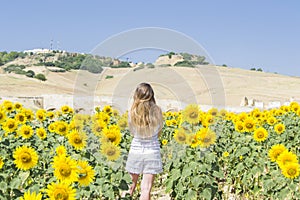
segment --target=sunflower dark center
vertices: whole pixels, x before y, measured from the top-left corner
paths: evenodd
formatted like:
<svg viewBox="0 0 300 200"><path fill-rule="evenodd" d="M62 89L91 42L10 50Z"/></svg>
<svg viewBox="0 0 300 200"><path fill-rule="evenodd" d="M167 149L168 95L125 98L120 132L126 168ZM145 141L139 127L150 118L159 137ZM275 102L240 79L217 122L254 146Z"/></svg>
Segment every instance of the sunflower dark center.
<svg viewBox="0 0 300 200"><path fill-rule="evenodd" d="M113 149L109 149L107 152L108 157L109 156L111 156L115 155L116 151Z"/></svg>
<svg viewBox="0 0 300 200"><path fill-rule="evenodd" d="M252 123L248 123L247 122L246 127L249 129L253 128L253 124Z"/></svg>
<svg viewBox="0 0 300 200"><path fill-rule="evenodd" d="M265 134L262 132L258 132L257 135L257 137L261 139L262 138L264 138Z"/></svg>
<svg viewBox="0 0 300 200"><path fill-rule="evenodd" d="M185 141L186 139L185 135L184 134L180 134L179 136L178 134L178 140L181 141Z"/></svg>
<svg viewBox="0 0 300 200"><path fill-rule="evenodd" d="M62 132L66 131L66 127L64 126L60 126L59 129L60 132Z"/></svg>
<svg viewBox="0 0 300 200"><path fill-rule="evenodd" d="M23 163L27 163L31 162L31 155L29 153L25 152L22 154L21 155L21 159Z"/></svg>
<svg viewBox="0 0 300 200"><path fill-rule="evenodd" d="M82 140L78 135L74 140L75 143L78 144L82 143Z"/></svg>
<svg viewBox="0 0 300 200"><path fill-rule="evenodd" d="M9 123L8 126L9 130L10 129L14 128L15 124L13 123Z"/></svg>
<svg viewBox="0 0 300 200"><path fill-rule="evenodd" d="M61 166L60 170L59 170L61 175L65 177L66 177L70 176L71 172L71 168L67 165L65 164Z"/></svg>
<svg viewBox="0 0 300 200"><path fill-rule="evenodd" d="M297 173L296 169L292 168L288 169L287 173L291 176L293 176Z"/></svg>
<svg viewBox="0 0 300 200"><path fill-rule="evenodd" d="M69 199L68 192L61 188L59 188L54 191L54 196L55 200L67 200Z"/></svg>
<svg viewBox="0 0 300 200"><path fill-rule="evenodd" d="M189 116L190 116L190 118L194 119L198 117L198 113L194 111L192 112L191 112Z"/></svg>
<svg viewBox="0 0 300 200"><path fill-rule="evenodd" d="M24 119L24 116L20 115L19 117L19 121L24 121L25 117Z"/></svg>

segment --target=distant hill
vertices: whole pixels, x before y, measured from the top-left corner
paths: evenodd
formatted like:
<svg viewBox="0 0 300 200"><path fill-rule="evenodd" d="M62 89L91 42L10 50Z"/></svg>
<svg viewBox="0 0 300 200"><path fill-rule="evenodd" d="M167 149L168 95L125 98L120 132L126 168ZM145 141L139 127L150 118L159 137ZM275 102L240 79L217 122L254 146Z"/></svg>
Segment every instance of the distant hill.
<svg viewBox="0 0 300 200"><path fill-rule="evenodd" d="M277 101L282 104L288 101L292 98L300 102L300 78L270 73L226 67L215 66L204 62L206 59L200 56L173 54L170 59L168 55L161 55L154 64L149 63L145 64L141 63L133 65L120 60L83 54L62 52L49 52L45 54L29 53L22 54L9 61L4 59L0 68L0 85L1 97L13 96L17 97L28 96L36 96L56 94L61 95L73 95L75 89L85 95L108 96L116 95L116 89L121 85L126 87L126 95L130 94L136 85L136 81L148 81L154 84L156 99L177 100L181 94L187 102L196 99L199 104L209 105L214 103L213 100L220 91L224 93L224 102L229 106L239 106L241 102L245 97L268 104L270 102ZM101 71L96 73L92 70L95 63L101 63ZM33 77L38 74L43 74L47 81L42 81ZM188 61L191 67L176 65L177 62ZM192 89L188 92L183 86L185 84ZM30 71L34 72L34 76L30 76L29 71ZM78 64L84 59L85 64ZM195 63L202 62L202 65ZM8 69L13 71L9 73Z"/></svg>

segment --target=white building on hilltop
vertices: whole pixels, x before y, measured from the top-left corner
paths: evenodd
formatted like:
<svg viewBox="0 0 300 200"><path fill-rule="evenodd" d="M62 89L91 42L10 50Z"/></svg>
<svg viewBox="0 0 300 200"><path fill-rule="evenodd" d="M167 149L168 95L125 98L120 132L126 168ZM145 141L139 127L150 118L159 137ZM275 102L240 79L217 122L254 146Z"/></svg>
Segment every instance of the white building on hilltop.
<svg viewBox="0 0 300 200"><path fill-rule="evenodd" d="M26 53L41 54L50 53L53 51L49 49L33 49L31 50L26 50L22 52Z"/></svg>

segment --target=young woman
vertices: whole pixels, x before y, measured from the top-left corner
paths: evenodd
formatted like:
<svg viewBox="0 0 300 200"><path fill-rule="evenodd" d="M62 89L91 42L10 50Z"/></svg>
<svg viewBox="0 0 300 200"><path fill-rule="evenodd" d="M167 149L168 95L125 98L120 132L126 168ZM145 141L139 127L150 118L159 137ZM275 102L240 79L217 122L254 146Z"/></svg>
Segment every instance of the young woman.
<svg viewBox="0 0 300 200"><path fill-rule="evenodd" d="M153 90L150 84L146 83L140 83L137 87L134 94L134 100L131 108L128 114L129 129L134 138L132 141L126 164L126 170L130 173L132 180L132 184L129 191L131 196L134 193L139 175L143 174L141 185L141 194L140 199L145 200L150 199L150 193L154 181L155 175L162 172L162 164L160 150L160 145L158 139L162 130L163 122L162 111L156 104Z"/></svg>

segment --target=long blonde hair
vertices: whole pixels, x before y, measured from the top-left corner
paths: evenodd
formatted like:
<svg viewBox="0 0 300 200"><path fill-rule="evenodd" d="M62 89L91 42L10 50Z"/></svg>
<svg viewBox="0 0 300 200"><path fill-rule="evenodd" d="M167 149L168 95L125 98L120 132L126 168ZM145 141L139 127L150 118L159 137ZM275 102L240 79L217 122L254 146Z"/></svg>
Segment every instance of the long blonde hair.
<svg viewBox="0 0 300 200"><path fill-rule="evenodd" d="M129 127L133 134L137 134L138 136L143 138L150 137L157 132L161 130L163 122L161 109L157 105L154 96L154 92L150 84L146 83L140 83L137 87L133 96L134 100L130 110L129 123Z"/></svg>

